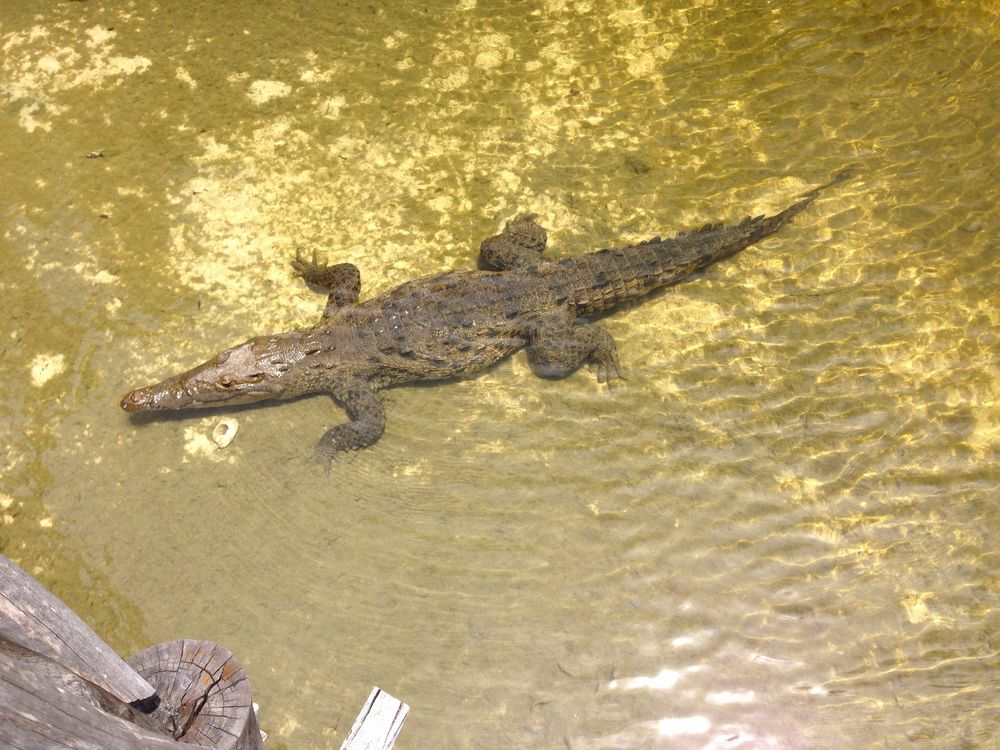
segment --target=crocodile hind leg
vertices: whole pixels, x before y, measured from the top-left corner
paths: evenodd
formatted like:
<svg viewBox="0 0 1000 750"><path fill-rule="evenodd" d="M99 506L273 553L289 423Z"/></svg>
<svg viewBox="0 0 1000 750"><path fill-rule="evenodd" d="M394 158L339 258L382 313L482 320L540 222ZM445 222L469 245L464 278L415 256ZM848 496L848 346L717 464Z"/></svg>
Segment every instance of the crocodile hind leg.
<svg viewBox="0 0 1000 750"><path fill-rule="evenodd" d="M375 443L383 433L385 425L385 412L384 407L377 393L368 384L359 382L335 388L331 391L332 395L344 406L351 421L336 426L328 430L318 442L314 454L316 461L325 467L329 467L338 454L347 451L367 447Z"/></svg>
<svg viewBox="0 0 1000 750"><path fill-rule="evenodd" d="M306 260L297 249L292 265L295 273L308 283L321 287L329 291L327 304L323 314L325 318L339 306L357 303L360 293L360 272L354 264L346 263L330 265L318 263L316 251L313 250L311 260Z"/></svg>
<svg viewBox="0 0 1000 750"><path fill-rule="evenodd" d="M585 363L593 365L598 382L607 383L621 376L615 341L609 333L596 324L575 324L570 320L563 319L562 323L554 321L542 324L533 333L526 348L529 361L536 373L545 377L556 378L566 377Z"/></svg>
<svg viewBox="0 0 1000 750"><path fill-rule="evenodd" d="M479 259L483 266L498 271L506 270L539 262L541 254L545 248L547 240L546 230L534 221L536 214L523 214L506 223L503 233L488 238L481 243Z"/></svg>

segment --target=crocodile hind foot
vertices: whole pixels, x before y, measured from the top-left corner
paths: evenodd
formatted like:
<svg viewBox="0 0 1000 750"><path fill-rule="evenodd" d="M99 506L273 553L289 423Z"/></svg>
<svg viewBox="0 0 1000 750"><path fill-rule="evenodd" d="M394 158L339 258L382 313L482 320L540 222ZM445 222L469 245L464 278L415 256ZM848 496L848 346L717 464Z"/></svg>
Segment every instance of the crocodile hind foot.
<svg viewBox="0 0 1000 750"><path fill-rule="evenodd" d="M609 333L595 323L575 325L544 325L536 331L527 347L527 355L534 371L543 377L556 378L566 377L585 363L591 364L599 382L607 383L622 377L615 342Z"/></svg>
<svg viewBox="0 0 1000 750"><path fill-rule="evenodd" d="M502 233L488 238L481 243L479 260L483 265L494 270L503 271L538 262L547 242L547 231L535 222L536 214L521 214L506 224Z"/></svg>
<svg viewBox="0 0 1000 750"><path fill-rule="evenodd" d="M317 261L316 250L312 251L311 260L306 260L297 249L296 255L291 264L296 274L308 283L321 287L329 291L328 301L324 316L328 315L335 308L344 305L357 303L360 293L360 272L354 264L346 263L330 265L322 264Z"/></svg>

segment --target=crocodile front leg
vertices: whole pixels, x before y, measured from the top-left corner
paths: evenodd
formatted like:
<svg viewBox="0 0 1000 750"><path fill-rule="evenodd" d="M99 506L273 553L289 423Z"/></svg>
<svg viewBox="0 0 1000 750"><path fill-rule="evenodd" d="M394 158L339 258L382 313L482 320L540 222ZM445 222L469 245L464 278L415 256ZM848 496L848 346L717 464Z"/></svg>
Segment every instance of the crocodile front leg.
<svg viewBox="0 0 1000 750"><path fill-rule="evenodd" d="M481 243L479 260L484 266L498 271L507 270L539 262L547 241L546 231L534 221L536 214L523 214L506 223L503 233L488 238Z"/></svg>
<svg viewBox="0 0 1000 750"><path fill-rule="evenodd" d="M607 383L621 376L615 341L604 329L594 324L575 324L571 316L562 315L542 322L531 334L526 349L529 361L536 372L544 377L559 378L568 376L586 362L593 364L598 382Z"/></svg>
<svg viewBox="0 0 1000 750"><path fill-rule="evenodd" d="M367 447L375 443L383 433L385 425L385 409L375 390L368 383L355 382L332 389L331 393L345 408L351 421L336 426L327 431L319 441L314 452L315 460L327 468L337 455L345 451Z"/></svg>
<svg viewBox="0 0 1000 750"><path fill-rule="evenodd" d="M292 265L295 273L308 283L316 285L329 291L328 300L323 316L327 318L337 307L358 302L360 293L360 273L355 265L348 263L330 265L318 263L316 251L313 250L311 260L306 260L297 249Z"/></svg>

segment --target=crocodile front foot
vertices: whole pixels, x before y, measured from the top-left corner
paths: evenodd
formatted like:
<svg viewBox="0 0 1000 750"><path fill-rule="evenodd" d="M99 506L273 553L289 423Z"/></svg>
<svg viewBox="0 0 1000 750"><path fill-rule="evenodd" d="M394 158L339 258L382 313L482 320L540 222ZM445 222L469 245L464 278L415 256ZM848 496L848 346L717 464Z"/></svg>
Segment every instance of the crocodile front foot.
<svg viewBox="0 0 1000 750"><path fill-rule="evenodd" d="M360 294L360 272L354 264L346 263L330 265L318 262L316 250L314 249L309 260L303 257L297 248L295 258L290 262L296 274L308 283L319 286L329 291L328 303L324 316L337 307L357 302Z"/></svg>
<svg viewBox="0 0 1000 750"><path fill-rule="evenodd" d="M333 461L344 452L365 448L375 443L383 433L385 426L385 413L383 404L375 391L364 383L358 382L332 389L331 393L347 410L350 421L329 429L317 443L314 453L315 460L328 471Z"/></svg>

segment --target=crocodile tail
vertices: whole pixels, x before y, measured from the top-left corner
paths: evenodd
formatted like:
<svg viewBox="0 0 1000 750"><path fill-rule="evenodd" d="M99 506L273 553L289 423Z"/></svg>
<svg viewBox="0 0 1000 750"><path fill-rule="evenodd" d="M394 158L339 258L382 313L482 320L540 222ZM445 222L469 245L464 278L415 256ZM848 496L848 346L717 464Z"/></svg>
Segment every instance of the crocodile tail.
<svg viewBox="0 0 1000 750"><path fill-rule="evenodd" d="M737 225L707 224L699 229L666 239L655 237L639 244L619 249L605 249L579 258L574 283L574 306L580 315L607 310L627 300L643 296L656 289L675 283L720 260L730 257L780 229L783 224L806 208L825 189L848 179L850 175L847 171L838 174L831 181L804 194L798 201L782 211L771 216L748 217Z"/></svg>

